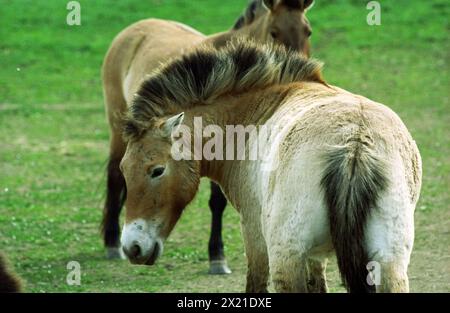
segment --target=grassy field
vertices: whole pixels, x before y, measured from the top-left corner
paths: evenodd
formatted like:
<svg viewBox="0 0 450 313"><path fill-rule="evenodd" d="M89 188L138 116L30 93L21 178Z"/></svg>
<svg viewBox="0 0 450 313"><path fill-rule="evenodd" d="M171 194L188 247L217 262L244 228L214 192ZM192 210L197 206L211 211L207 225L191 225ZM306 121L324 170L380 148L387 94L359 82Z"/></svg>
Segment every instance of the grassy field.
<svg viewBox="0 0 450 313"><path fill-rule="evenodd" d="M207 204L208 194L205 181L199 195L186 211L166 245L164 254L157 266L150 268L130 265L126 262L105 260L98 228L104 194L104 171L107 154L108 134L103 105L100 76L102 59L112 39L121 29L138 20L149 17L169 18L186 23L208 34L230 28L246 4L246 0L175 0L81 1L82 26L66 26L66 1L0 0L0 249L7 253L19 274L25 279L27 292L176 292L238 292L244 290L246 265L237 213L231 207L225 212L224 235L227 256L233 274L221 277L208 277L207 248L210 215ZM313 55L325 62L324 75L328 82L386 104L400 115L416 140L422 155L424 173L422 193L416 212L416 239L409 272L411 288L414 292L450 291L450 149L449 57L450 46L448 17L450 13L448 0L421 1L417 0L382 1L382 26L368 26L366 22L366 1L348 0L333 1L316 0L316 6L307 14L313 27ZM66 284L66 264L73 260L81 263L82 279L80 287ZM328 272L331 291L343 292L333 259Z"/></svg>

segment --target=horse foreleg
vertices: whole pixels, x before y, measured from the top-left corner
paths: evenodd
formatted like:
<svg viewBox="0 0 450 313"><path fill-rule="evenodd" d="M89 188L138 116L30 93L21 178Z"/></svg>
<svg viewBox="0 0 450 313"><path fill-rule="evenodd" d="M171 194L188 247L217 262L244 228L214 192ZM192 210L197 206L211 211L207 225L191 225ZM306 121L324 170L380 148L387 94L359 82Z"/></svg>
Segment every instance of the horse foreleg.
<svg viewBox="0 0 450 313"><path fill-rule="evenodd" d="M111 153L107 168L107 194L103 213L102 228L102 232L105 246L107 250L107 257L111 259L120 258L124 258L120 245L120 231L119 218L122 207L126 198L126 187L123 175L119 167L123 154L123 148L119 151L114 148L114 153Z"/></svg>
<svg viewBox="0 0 450 313"><path fill-rule="evenodd" d="M222 239L222 222L223 212L227 204L227 200L223 194L219 186L215 183L211 181L211 196L209 202L210 209L212 213L211 233L210 236L208 249L209 255L210 267L209 274L230 274L231 272L227 264L224 253L224 247Z"/></svg>

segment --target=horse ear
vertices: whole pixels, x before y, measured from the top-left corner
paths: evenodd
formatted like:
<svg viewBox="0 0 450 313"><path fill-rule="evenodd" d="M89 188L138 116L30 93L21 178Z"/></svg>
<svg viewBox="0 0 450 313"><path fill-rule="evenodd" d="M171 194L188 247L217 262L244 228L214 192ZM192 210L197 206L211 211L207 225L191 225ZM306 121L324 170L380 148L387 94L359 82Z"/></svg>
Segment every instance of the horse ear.
<svg viewBox="0 0 450 313"><path fill-rule="evenodd" d="M164 133L167 137L172 137L172 135L179 127L183 121L184 119L184 112L180 113L167 119L164 123L162 127L162 129Z"/></svg>

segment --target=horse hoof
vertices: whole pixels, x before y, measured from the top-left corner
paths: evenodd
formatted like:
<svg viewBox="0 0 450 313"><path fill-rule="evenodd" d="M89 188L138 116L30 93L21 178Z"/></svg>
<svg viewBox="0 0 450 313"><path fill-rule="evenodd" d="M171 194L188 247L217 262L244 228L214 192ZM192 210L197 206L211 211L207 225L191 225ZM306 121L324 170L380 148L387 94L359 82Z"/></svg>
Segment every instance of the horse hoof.
<svg viewBox="0 0 450 313"><path fill-rule="evenodd" d="M217 260L213 261L210 261L210 265L209 274L214 275L218 275L231 274L231 271L227 264L226 260Z"/></svg>
<svg viewBox="0 0 450 313"><path fill-rule="evenodd" d="M106 250L106 255L107 259L112 260L125 260L126 258L121 248L113 247L108 247Z"/></svg>

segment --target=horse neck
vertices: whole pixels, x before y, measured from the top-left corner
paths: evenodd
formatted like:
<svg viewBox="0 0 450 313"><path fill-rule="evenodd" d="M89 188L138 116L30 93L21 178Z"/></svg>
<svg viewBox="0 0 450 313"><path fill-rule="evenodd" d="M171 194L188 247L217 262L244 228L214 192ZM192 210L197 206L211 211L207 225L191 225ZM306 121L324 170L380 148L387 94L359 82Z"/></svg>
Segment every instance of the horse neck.
<svg viewBox="0 0 450 313"><path fill-rule="evenodd" d="M222 32L209 36L205 41L205 42L212 45L216 48L220 48L224 46L235 36L236 36L236 31L232 30L228 30L230 31Z"/></svg>
<svg viewBox="0 0 450 313"><path fill-rule="evenodd" d="M186 112L186 116L185 123L190 129L194 129L194 117L202 117L203 130L207 125L215 125L222 129L224 141L223 146L225 150L226 130L227 125L235 126L240 125L244 127L251 125L257 127L266 123L267 121L283 102L289 91L289 86L275 86L264 90L259 90L250 92L237 96L228 96L222 97L214 101L214 104L203 106L197 106ZM201 171L201 175L209 178L219 183L228 195L235 194L237 186L230 177L236 177L236 175L245 175L243 168L247 163L252 162L252 167L257 161L249 161L246 154L246 160L206 160L203 156L200 162ZM203 152L204 144L211 138L203 138L201 147ZM234 140L234 151L237 151L237 140ZM224 158L227 155L224 151Z"/></svg>
<svg viewBox="0 0 450 313"><path fill-rule="evenodd" d="M265 20L264 15L254 21L250 24L246 25L239 29L231 29L227 31L214 34L208 37L204 42L211 44L216 48L220 48L226 45L232 38L237 37L248 37L260 40L264 37L260 30L264 29Z"/></svg>

